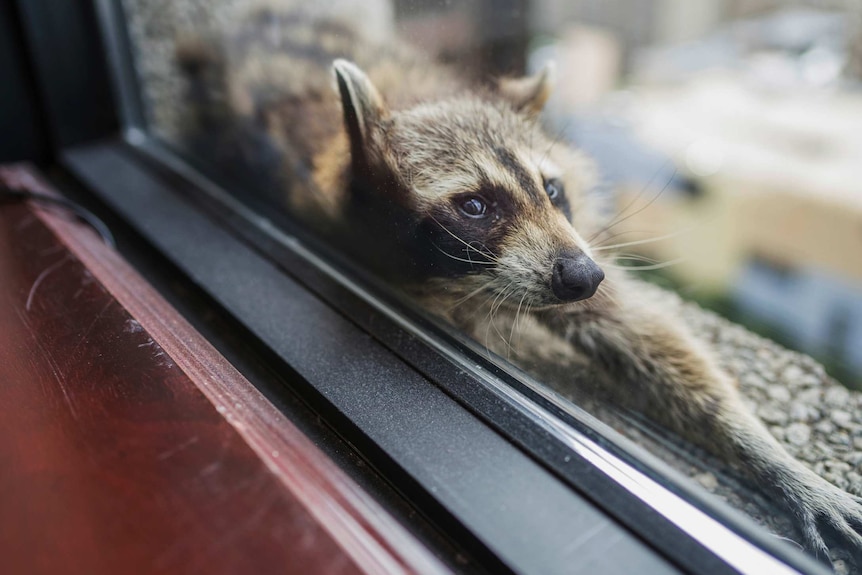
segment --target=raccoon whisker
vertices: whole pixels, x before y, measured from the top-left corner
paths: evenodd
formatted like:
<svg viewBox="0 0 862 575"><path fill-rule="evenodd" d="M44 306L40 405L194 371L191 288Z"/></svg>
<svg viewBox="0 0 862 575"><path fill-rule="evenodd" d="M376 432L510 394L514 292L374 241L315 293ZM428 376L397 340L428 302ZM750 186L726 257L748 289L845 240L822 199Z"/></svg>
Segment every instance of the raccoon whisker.
<svg viewBox="0 0 862 575"><path fill-rule="evenodd" d="M546 150L543 155L538 165L542 165L548 157L552 150L561 140L565 132L571 124L573 122L573 118L571 118L565 122L555 136L551 143Z"/></svg>
<svg viewBox="0 0 862 575"><path fill-rule="evenodd" d="M507 288L502 295L498 302L495 301L496 306L492 306L491 322L497 335L506 346L507 358L509 357L512 350L509 342L500 330L500 328L494 320L496 315L505 302L510 298L508 297L517 291L517 286L511 289ZM511 286L513 282L508 285Z"/></svg>
<svg viewBox="0 0 862 575"><path fill-rule="evenodd" d="M529 317L530 313L531 313L534 302L535 301L533 297L530 297L527 301L523 317ZM519 324L518 339L518 345L519 343L523 332Z"/></svg>
<svg viewBox="0 0 862 575"><path fill-rule="evenodd" d="M489 311L486 317L490 315L490 307L488 307L489 302L492 300L496 301L496 298L499 297L500 293L508 287L508 285L500 289L493 290L488 297L484 299L482 303L476 307L475 313L477 314L483 311L487 308ZM493 279L492 281L488 283L493 283Z"/></svg>
<svg viewBox="0 0 862 575"><path fill-rule="evenodd" d="M486 326L484 338L485 345L486 349L489 359L491 359L491 352L489 344L488 346L491 325L492 321L493 302L486 315ZM494 300L495 303L496 300L502 292L502 290L493 292L497 294ZM487 299L484 303L487 303Z"/></svg>
<svg viewBox="0 0 862 575"><path fill-rule="evenodd" d="M593 241L596 237L631 218L639 214L643 211L651 206L666 190L676 174L678 170L675 166L670 176L662 187L645 205L628 215L622 217L634 203L640 199L645 191L650 187L652 180L637 194L635 198L626 205L611 222L602 228L588 240L588 243Z"/></svg>
<svg viewBox="0 0 862 575"><path fill-rule="evenodd" d="M476 295L487 289L494 280L492 279L475 290L471 292L466 296L460 299L449 308L449 312L450 311L461 305Z"/></svg>
<svg viewBox="0 0 862 575"><path fill-rule="evenodd" d="M512 344L516 328L519 322L521 309L525 299L528 294L528 290L525 290L523 295L519 302L510 332L508 345L508 349L511 351L513 349Z"/></svg>
<svg viewBox="0 0 862 575"><path fill-rule="evenodd" d="M495 263L499 263L499 258L490 249L489 251L485 245L480 245L487 251L482 251L458 236L441 223L432 214L431 219L436 223L451 236L458 241L466 246L468 250L472 250L478 253Z"/></svg>
<svg viewBox="0 0 862 575"><path fill-rule="evenodd" d="M635 197L626 204L617 214L615 218L622 216L630 208L637 203L646 191L650 189L652 185L658 176L667 166L672 164L671 158L667 158L656 170L645 185L641 189ZM673 171L665 186L671 181L676 172L676 167L674 167Z"/></svg>
<svg viewBox="0 0 862 575"><path fill-rule="evenodd" d="M660 261L643 255L635 254L623 253L625 254L619 254L614 257L615 260L632 261L644 262L651 264L661 263Z"/></svg>
<svg viewBox="0 0 862 575"><path fill-rule="evenodd" d="M687 258L682 257L672 260L652 265L638 266L620 266L608 265L605 267L626 271L645 271L662 269L685 261Z"/></svg>
<svg viewBox="0 0 862 575"><path fill-rule="evenodd" d="M623 217L618 216L608 224L602 228L587 241L591 242L596 238L602 234L612 229L618 225L635 216L647 209L663 194L670 182L670 179L647 203L637 210ZM624 211L619 214L622 215Z"/></svg>
<svg viewBox="0 0 862 575"><path fill-rule="evenodd" d="M669 239L674 238L685 233L688 233L694 230L694 226L681 230L653 238L649 238L610 245L602 245L592 248L593 251L602 251L631 246L647 244ZM611 237L613 237L632 232L622 232Z"/></svg>
<svg viewBox="0 0 862 575"><path fill-rule="evenodd" d="M603 286L600 286L599 290L596 295L600 298L603 298L618 307L620 306L619 301L616 296L615 286L611 285L607 285ZM592 296L595 298L597 296Z"/></svg>
<svg viewBox="0 0 862 575"><path fill-rule="evenodd" d="M492 290L489 296L484 299L482 303L476 306L475 313L483 312L486 308L489 309L488 305L491 300L496 301L496 297L511 284L503 287L503 288ZM488 286L496 280L491 280L484 287L487 289Z"/></svg>
<svg viewBox="0 0 862 575"><path fill-rule="evenodd" d="M491 304L489 311L489 318L493 320L494 314L495 316L500 306L504 303L508 296L506 295L509 290L513 284L514 280L498 291L496 296Z"/></svg>
<svg viewBox="0 0 862 575"><path fill-rule="evenodd" d="M505 343L505 340L494 323L494 317L498 308L497 303L504 294L511 287L514 282L514 280L495 292L496 294L493 301L490 306L487 316L487 324L485 334L486 349L488 348L490 358L490 349L487 344L489 341L490 329L492 325L497 333ZM505 296L503 300L505 302Z"/></svg>
<svg viewBox="0 0 862 575"><path fill-rule="evenodd" d="M647 234L652 232L642 230L623 230L609 235L600 242L596 244L596 247L601 247L605 246L607 241L621 236L635 234Z"/></svg>
<svg viewBox="0 0 862 575"><path fill-rule="evenodd" d="M478 265L483 265L490 266L494 265L494 262L489 262L475 261L471 259L467 259L458 257L451 254L447 252L435 244L432 244L438 251L446 256L455 260L467 263Z"/></svg>

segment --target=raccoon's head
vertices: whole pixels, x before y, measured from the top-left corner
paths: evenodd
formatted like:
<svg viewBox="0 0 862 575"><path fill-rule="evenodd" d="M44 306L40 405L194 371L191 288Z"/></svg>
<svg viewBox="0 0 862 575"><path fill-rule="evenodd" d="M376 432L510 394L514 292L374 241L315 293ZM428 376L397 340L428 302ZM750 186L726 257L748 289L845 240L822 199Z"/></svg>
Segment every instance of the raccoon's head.
<svg viewBox="0 0 862 575"><path fill-rule="evenodd" d="M375 227L385 228L389 238L408 250L410 262L399 263L414 272L415 279L448 278L447 285L456 293L488 291L514 306L525 304L537 308L584 300L594 295L605 275L594 260L583 232L575 226L591 166L584 157L561 143L548 140L536 120L549 94L551 68L529 78L504 80L488 93L459 95L391 112L367 76L357 66L339 59L334 64L351 151L353 176L390 208L383 209L366 195L361 201L366 205L377 205Z"/></svg>

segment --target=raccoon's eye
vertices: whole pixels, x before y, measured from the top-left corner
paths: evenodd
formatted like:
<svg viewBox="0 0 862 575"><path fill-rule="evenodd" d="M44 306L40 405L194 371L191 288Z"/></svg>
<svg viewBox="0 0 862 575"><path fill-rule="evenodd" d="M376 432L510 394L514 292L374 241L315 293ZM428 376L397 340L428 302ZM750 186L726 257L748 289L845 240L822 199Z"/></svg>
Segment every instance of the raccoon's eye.
<svg viewBox="0 0 862 575"><path fill-rule="evenodd" d="M564 188L563 184L558 178L552 178L545 181L545 190L548 195L549 199L553 202L557 201L562 196L564 192Z"/></svg>
<svg viewBox="0 0 862 575"><path fill-rule="evenodd" d="M472 196L463 200L460 204L460 210L469 217L474 218L480 218L485 216L487 211L487 207L484 201L480 197Z"/></svg>

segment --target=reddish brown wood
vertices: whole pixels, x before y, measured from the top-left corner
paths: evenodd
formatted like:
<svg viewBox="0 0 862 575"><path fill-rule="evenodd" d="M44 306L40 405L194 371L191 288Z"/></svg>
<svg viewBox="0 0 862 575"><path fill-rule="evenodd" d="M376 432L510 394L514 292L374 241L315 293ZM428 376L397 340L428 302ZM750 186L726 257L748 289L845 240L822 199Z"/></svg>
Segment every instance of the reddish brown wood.
<svg viewBox="0 0 862 575"><path fill-rule="evenodd" d="M211 573L355 573L445 572L434 557L308 441L116 254L86 227L51 211L9 204L0 206L0 536L4 573L140 573L201 571ZM0 178L31 189L50 191L25 168L0 168Z"/></svg>

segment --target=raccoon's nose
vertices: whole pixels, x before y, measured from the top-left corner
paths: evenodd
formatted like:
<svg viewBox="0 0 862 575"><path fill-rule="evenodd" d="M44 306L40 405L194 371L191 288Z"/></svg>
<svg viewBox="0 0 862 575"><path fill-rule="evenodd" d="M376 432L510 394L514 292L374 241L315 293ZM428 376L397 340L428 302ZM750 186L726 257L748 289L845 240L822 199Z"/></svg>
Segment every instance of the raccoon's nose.
<svg viewBox="0 0 862 575"><path fill-rule="evenodd" d="M552 291L557 298L566 302L573 302L589 298L593 295L604 278L604 273L593 260L583 254L561 254L554 262L551 284Z"/></svg>

